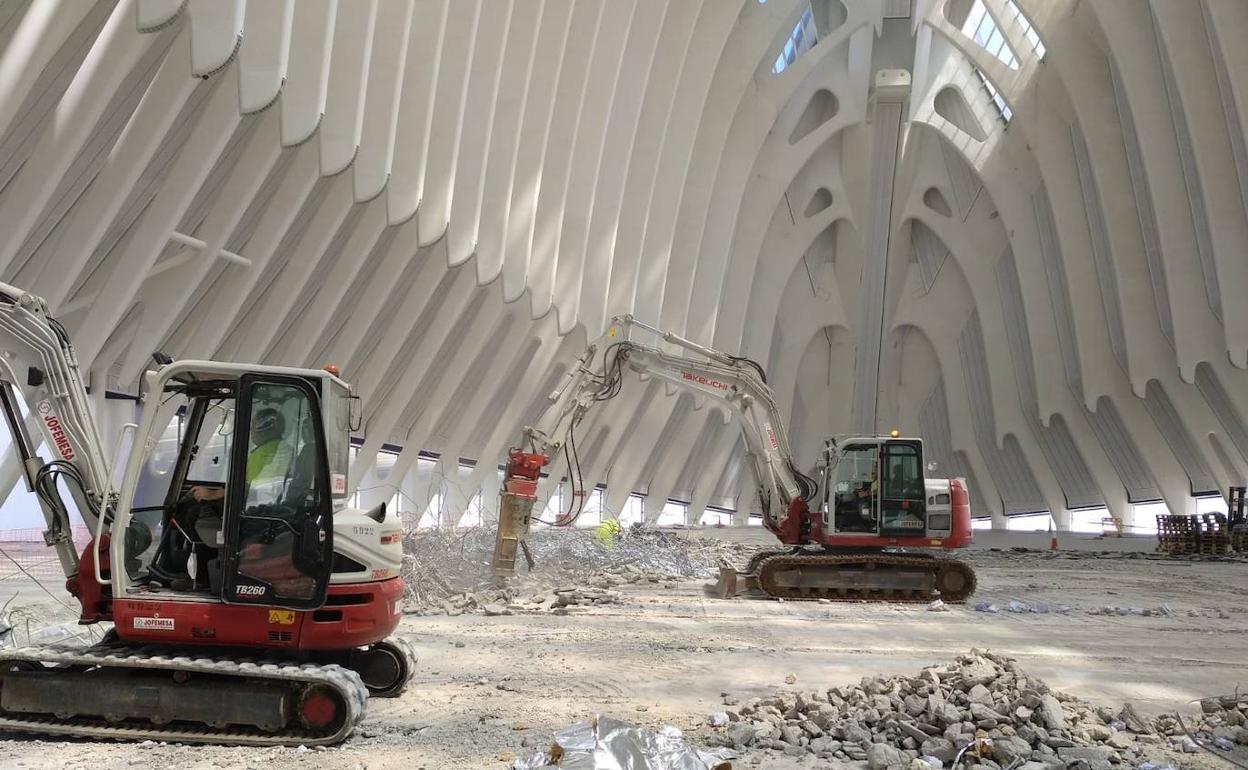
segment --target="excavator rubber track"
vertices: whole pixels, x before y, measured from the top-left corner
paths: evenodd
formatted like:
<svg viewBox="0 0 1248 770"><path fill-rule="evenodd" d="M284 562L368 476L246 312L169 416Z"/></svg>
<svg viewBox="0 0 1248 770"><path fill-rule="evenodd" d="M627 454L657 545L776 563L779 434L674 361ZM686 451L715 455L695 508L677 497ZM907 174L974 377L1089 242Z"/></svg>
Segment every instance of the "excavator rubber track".
<svg viewBox="0 0 1248 770"><path fill-rule="evenodd" d="M759 567L764 560L776 556L784 556L797 554L801 552L801 546L790 546L792 547L764 549L757 552L752 555L743 574L756 574Z"/></svg>
<svg viewBox="0 0 1248 770"><path fill-rule="evenodd" d="M962 603L975 592L976 578L973 569L966 562L921 554L867 553L849 554L799 553L767 556L759 562L753 574L744 577L770 597L791 600L926 602L939 598L946 603Z"/></svg>
<svg viewBox="0 0 1248 770"><path fill-rule="evenodd" d="M100 739L141 740L244 746L333 745L348 737L365 714L369 692L356 672L335 664L314 664L280 659L215 657L203 651L149 646L101 645L89 648L29 647L0 652L0 730ZM206 719L170 719L170 707L197 699L214 701L201 709ZM83 706L65 702L80 687L82 692L109 691L109 708L117 708L118 701L126 708L101 714L98 696L88 695ZM263 725L224 721L231 704L258 719ZM332 704L332 719L309 721L308 715L325 715L326 704Z"/></svg>
<svg viewBox="0 0 1248 770"><path fill-rule="evenodd" d="M753 555L745 571L738 571L730 566L721 566L718 582L707 590L718 598L727 599L750 590L760 591L770 597L798 600L925 602L938 598L947 603L962 603L973 594L976 587L976 575L968 564L953 559L929 555L882 552L836 553L803 551L799 548L763 550Z"/></svg>

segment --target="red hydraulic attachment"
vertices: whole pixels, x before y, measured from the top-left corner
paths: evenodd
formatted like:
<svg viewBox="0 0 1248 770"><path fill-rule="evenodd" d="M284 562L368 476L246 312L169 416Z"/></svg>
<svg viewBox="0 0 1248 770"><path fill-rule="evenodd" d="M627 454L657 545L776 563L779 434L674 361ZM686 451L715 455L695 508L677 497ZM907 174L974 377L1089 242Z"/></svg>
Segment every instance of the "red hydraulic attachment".
<svg viewBox="0 0 1248 770"><path fill-rule="evenodd" d="M524 547L523 535L528 532L533 508L537 498L537 487L542 468L551 461L545 454L523 452L518 449L510 449L500 498L499 523L497 528L494 564L496 574L503 575L513 574L518 551ZM526 549L525 556L532 568L532 561Z"/></svg>

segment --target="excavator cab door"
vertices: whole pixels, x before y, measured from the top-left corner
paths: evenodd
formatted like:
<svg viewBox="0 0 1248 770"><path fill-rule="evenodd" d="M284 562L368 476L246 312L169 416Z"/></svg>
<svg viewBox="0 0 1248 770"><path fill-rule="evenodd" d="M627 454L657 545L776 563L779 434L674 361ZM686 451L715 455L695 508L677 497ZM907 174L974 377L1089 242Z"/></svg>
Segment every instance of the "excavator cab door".
<svg viewBox="0 0 1248 770"><path fill-rule="evenodd" d="M234 442L225 511L221 599L226 602L298 609L316 608L323 605L331 572L333 552L332 509L325 437L318 389L305 378L267 375L244 375L239 382Z"/></svg>
<svg viewBox="0 0 1248 770"><path fill-rule="evenodd" d="M894 440L885 442L881 448L881 464L882 480L879 505L881 534L899 536L924 536L926 529L926 491L921 446L918 441Z"/></svg>

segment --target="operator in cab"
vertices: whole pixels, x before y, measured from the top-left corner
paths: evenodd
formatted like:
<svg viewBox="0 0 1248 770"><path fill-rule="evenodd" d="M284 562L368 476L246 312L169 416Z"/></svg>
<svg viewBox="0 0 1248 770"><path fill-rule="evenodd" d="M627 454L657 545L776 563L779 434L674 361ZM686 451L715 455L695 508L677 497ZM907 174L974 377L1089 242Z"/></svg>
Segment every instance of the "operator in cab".
<svg viewBox="0 0 1248 770"><path fill-rule="evenodd" d="M210 586L205 568L190 566L193 552L195 565L206 565L216 556L223 516L226 487L197 484L190 487L171 520L174 526L166 531L165 539L170 539L175 531L182 533L183 540L174 539L163 544L152 564L152 572L178 589L188 587L199 591ZM244 483L249 491L260 485L281 480L288 475L293 463L293 451L285 440L286 423L279 409L264 407L257 410L252 421Z"/></svg>
<svg viewBox="0 0 1248 770"><path fill-rule="evenodd" d="M244 482L249 486L265 479L282 478L288 473L292 459L292 452L283 440L285 433L285 421L280 412L272 408L265 408L258 411L253 421L251 433L251 447L249 452ZM198 485L190 487L189 494L196 502L218 502L224 499L226 492L225 487L213 487Z"/></svg>
<svg viewBox="0 0 1248 770"><path fill-rule="evenodd" d="M858 497L863 499L868 504L877 497L878 489L878 461L873 461L870 472L869 479L864 481L857 491Z"/></svg>

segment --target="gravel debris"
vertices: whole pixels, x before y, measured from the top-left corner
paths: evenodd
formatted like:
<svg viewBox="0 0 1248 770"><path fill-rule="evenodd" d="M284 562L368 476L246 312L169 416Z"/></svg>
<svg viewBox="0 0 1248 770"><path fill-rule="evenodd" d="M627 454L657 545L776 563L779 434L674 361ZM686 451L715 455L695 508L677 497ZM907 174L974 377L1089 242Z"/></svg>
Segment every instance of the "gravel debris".
<svg viewBox="0 0 1248 770"><path fill-rule="evenodd" d="M782 690L769 697L750 699L738 708L724 712L727 719L710 720L695 736L709 746L731 747L740 752L775 752L879 770L933 770L960 765L975 770L1107 770L1151 763L1158 768L1171 764L1167 752L1180 753L1198 750L1174 717L1161 717L1148 724L1139 719L1128 705L1119 714L1053 690L1043 681L1026 673L1012 658L973 649L950 664L925 667L917 676L865 677L856 685L814 690ZM1217 741L1248 744L1248 695L1242 701L1234 699L1205 703L1197 737L1217 746Z"/></svg>

